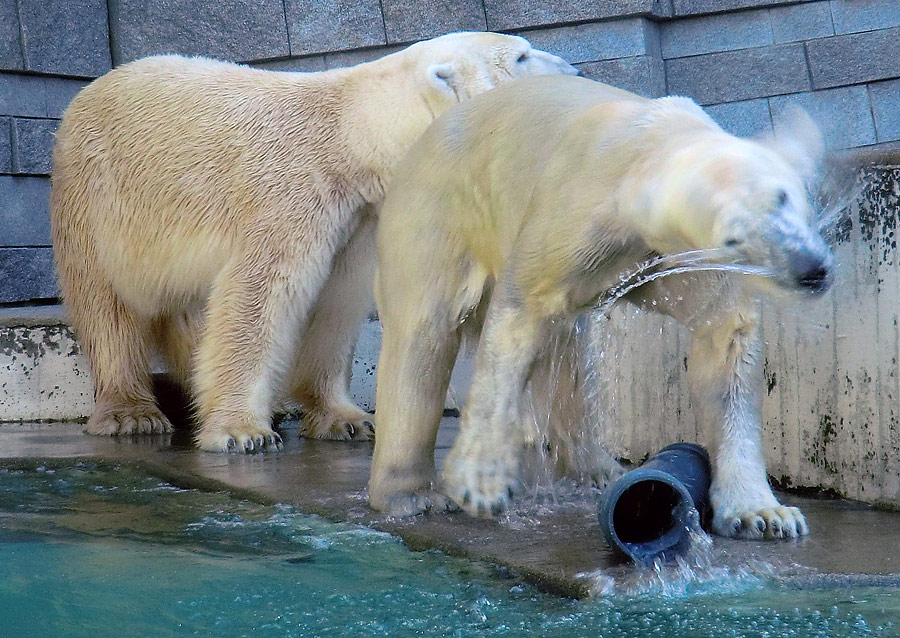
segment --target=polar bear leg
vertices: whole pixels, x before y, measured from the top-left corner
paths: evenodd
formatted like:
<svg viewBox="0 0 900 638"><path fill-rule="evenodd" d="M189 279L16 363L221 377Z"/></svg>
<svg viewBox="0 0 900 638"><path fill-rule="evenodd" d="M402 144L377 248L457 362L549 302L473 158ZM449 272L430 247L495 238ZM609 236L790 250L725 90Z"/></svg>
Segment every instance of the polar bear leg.
<svg viewBox="0 0 900 638"><path fill-rule="evenodd" d="M444 465L442 479L445 493L471 515L486 517L494 516L506 509L519 486L523 451L526 435L524 426L523 395L528 378L546 333L544 322L533 317L516 302L507 300L502 283L491 302L479 343L470 393L461 419L459 435Z"/></svg>
<svg viewBox="0 0 900 638"><path fill-rule="evenodd" d="M187 390L192 387L193 361L203 330L202 307L198 306L170 315L162 317L156 321L157 342L167 364L171 375L177 383Z"/></svg>
<svg viewBox="0 0 900 638"><path fill-rule="evenodd" d="M383 326L382 348L379 362L376 401L376 413L378 425L369 489L369 503L373 508L395 515L412 515L428 511L452 509L449 499L433 491L435 442L441 419L448 385L460 343L459 330L441 319L438 313L420 312L403 315L395 312L383 312L381 317Z"/></svg>
<svg viewBox="0 0 900 638"><path fill-rule="evenodd" d="M200 426L195 436L198 446L203 450L248 452L281 447L281 438L272 430L271 421L274 398L292 362L301 327L326 278L331 260L322 248L316 260L296 254L261 254L261 249L234 259L219 275L211 290L203 334L196 354L194 383Z"/></svg>
<svg viewBox="0 0 900 638"><path fill-rule="evenodd" d="M93 411L85 427L87 433L101 435L145 434L170 432L173 426L156 405L151 386L149 361L151 335L149 323L120 298L106 278L90 246L84 245L75 232L57 232L55 254L63 295L79 341L89 360L95 388L95 403Z"/></svg>
<svg viewBox="0 0 900 638"><path fill-rule="evenodd" d="M688 368L692 404L699 424L714 443L713 478L710 495L713 512L713 531L722 536L748 538L773 538L802 536L808 533L808 525L798 508L781 506L768 483L762 441L763 359L758 310L754 301L746 298L726 279L695 275L683 278L669 277L663 282L644 287L638 300L641 305L671 315L691 329L692 337ZM707 291L718 286L716 293L711 295Z"/></svg>
<svg viewBox="0 0 900 638"><path fill-rule="evenodd" d="M91 434L114 435L166 433L172 431L172 425L157 406L152 390L149 361L150 326L103 286L95 282L93 291L89 298L83 300L102 321L92 320L90 329L75 330L88 353L96 387L94 408L84 431Z"/></svg>
<svg viewBox="0 0 900 638"><path fill-rule="evenodd" d="M749 538L773 538L801 536L808 533L808 525L798 508L780 506L768 483L762 441L763 358L758 311L754 308L743 308L708 325L704 322L694 329L688 364L692 401L702 422L710 425L716 445L710 499L713 510L713 530L721 536Z"/></svg>
<svg viewBox="0 0 900 638"><path fill-rule="evenodd" d="M313 438L340 440L368 440L374 436L374 417L356 406L349 394L350 374L354 349L362 323L374 307L372 288L376 265L375 242L375 217L367 215L362 220L347 244L336 257L330 274L316 302L301 340L292 374L290 397L303 406L302 435Z"/></svg>

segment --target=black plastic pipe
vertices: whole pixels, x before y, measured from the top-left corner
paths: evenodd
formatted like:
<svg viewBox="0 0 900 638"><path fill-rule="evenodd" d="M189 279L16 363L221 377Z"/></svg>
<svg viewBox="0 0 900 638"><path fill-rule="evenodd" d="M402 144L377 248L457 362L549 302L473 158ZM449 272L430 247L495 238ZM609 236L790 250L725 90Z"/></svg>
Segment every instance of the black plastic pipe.
<svg viewBox="0 0 900 638"><path fill-rule="evenodd" d="M656 557L681 552L687 547L689 527L697 524L697 516L705 522L708 512L708 495L711 479L711 467L708 453L702 446L686 443L677 443L665 447L637 468L625 474L606 489L599 507L599 520L601 528L609 544L614 550L638 563L652 562Z"/></svg>

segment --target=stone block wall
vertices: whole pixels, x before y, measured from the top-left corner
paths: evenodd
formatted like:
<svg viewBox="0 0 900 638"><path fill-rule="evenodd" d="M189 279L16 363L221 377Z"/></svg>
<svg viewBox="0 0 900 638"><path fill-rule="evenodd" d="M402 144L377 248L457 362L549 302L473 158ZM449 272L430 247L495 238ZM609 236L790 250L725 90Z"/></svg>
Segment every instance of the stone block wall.
<svg viewBox="0 0 900 638"><path fill-rule="evenodd" d="M455 30L490 30L521 33L538 46L567 58L587 76L649 96L680 94L694 97L727 129L742 136L772 131L788 104L801 104L823 125L830 149L869 147L900 140L900 2L889 0L351 0L0 0L0 305L54 302L57 292L49 245L47 199L53 134L67 103L86 83L117 65L154 53L205 55L281 70L316 71L363 62L384 55L415 41Z"/></svg>

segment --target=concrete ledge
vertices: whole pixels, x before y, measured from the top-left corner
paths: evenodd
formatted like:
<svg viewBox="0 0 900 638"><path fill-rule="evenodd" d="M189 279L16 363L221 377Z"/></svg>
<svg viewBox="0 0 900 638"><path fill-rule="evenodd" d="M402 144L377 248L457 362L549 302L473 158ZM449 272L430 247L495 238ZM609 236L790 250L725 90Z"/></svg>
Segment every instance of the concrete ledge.
<svg viewBox="0 0 900 638"><path fill-rule="evenodd" d="M63 307L56 305L0 309L0 422L85 420L93 409L93 394L89 365L78 344ZM374 411L376 374L381 342L381 325L374 319L364 324L353 358L350 389L351 396L358 405L368 411ZM467 393L471 377L472 359L463 352L453 374L445 408L459 411ZM157 364L155 371L163 371L163 367Z"/></svg>
<svg viewBox="0 0 900 638"><path fill-rule="evenodd" d="M62 305L48 305L46 306L31 306L0 308L0 328L19 327L55 326L69 326L69 321Z"/></svg>

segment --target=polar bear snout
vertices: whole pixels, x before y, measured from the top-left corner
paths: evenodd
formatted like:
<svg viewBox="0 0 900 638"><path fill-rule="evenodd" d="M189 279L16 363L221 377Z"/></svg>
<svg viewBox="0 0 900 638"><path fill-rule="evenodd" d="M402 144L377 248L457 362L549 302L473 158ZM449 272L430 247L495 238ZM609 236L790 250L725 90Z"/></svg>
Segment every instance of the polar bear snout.
<svg viewBox="0 0 900 638"><path fill-rule="evenodd" d="M519 72L524 71L524 75L546 75L551 74L576 75L581 75L580 70L566 61L565 59L542 50L532 48L518 57L515 63L522 66Z"/></svg>
<svg viewBox="0 0 900 638"><path fill-rule="evenodd" d="M829 290L833 282L834 258L831 250L822 237L805 222L799 219L782 216L769 217L767 223L758 229L759 234L751 233L751 237L742 247L749 250L745 257L750 263L755 261L752 249L754 245L767 247L768 257L765 253L755 255L760 260L755 264L772 270L771 277L780 287L797 290L813 295L822 294Z"/></svg>
<svg viewBox="0 0 900 638"><path fill-rule="evenodd" d="M834 259L831 251L819 235L807 230L801 237L801 241L786 241L787 246L782 246L786 273L790 278L793 286L805 292L815 295L823 294L830 288L833 280Z"/></svg>

